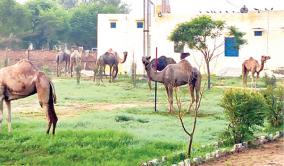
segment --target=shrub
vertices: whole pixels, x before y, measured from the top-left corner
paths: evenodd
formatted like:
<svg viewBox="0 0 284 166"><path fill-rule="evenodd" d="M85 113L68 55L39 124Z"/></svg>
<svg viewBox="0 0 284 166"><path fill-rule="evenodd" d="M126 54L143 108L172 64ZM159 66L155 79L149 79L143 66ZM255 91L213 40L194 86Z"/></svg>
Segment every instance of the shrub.
<svg viewBox="0 0 284 166"><path fill-rule="evenodd" d="M244 141L253 137L253 133L257 126L263 126L265 114L267 108L265 100L263 96L259 93L254 91L250 91L243 89L230 89L225 91L222 99L220 104L224 109L225 116L229 123L228 126L227 131L225 131L223 136L231 137L235 143L239 143Z"/></svg>
<svg viewBox="0 0 284 166"><path fill-rule="evenodd" d="M266 73L264 77L264 82L266 87L270 86L275 87L276 85L276 78L273 74L270 78Z"/></svg>
<svg viewBox="0 0 284 166"><path fill-rule="evenodd" d="M115 121L118 122L123 122L133 120L133 118L126 115L119 115L115 117Z"/></svg>
<svg viewBox="0 0 284 166"><path fill-rule="evenodd" d="M268 110L266 116L267 119L271 127L278 127L282 125L284 120L284 88L282 87L274 88L270 86L265 90L262 91L262 93L268 106Z"/></svg>
<svg viewBox="0 0 284 166"><path fill-rule="evenodd" d="M51 71L48 65L43 65L42 68L42 70L45 74L50 75L51 73Z"/></svg>

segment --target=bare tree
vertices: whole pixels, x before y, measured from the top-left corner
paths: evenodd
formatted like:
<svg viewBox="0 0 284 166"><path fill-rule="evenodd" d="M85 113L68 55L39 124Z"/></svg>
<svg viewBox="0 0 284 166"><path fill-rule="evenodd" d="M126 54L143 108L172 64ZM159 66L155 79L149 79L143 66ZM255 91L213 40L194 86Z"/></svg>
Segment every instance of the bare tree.
<svg viewBox="0 0 284 166"><path fill-rule="evenodd" d="M194 117L193 126L190 132L185 125L183 118L185 117L186 113L187 112L182 112L182 103L180 97L179 95L178 97L177 89L175 89L175 93L178 109L178 117L184 132L188 135L189 139L188 137L189 144L188 142L187 156L189 157L191 156L191 152L193 140L193 137L195 132L197 120L197 116L200 108L200 106L203 96L206 85L206 82L200 92L200 97L198 101L196 101L197 103L196 107L190 111L194 111Z"/></svg>

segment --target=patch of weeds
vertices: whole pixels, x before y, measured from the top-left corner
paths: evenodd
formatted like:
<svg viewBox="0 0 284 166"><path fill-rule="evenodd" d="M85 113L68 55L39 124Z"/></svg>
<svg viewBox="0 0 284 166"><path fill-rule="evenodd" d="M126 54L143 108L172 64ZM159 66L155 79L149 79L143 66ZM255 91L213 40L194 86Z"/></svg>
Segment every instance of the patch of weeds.
<svg viewBox="0 0 284 166"><path fill-rule="evenodd" d="M138 122L143 123L148 123L149 121L150 120L142 119L137 119Z"/></svg>
<svg viewBox="0 0 284 166"><path fill-rule="evenodd" d="M135 118L124 115L119 115L115 117L115 121L118 122L123 122L127 121L134 120L134 119Z"/></svg>

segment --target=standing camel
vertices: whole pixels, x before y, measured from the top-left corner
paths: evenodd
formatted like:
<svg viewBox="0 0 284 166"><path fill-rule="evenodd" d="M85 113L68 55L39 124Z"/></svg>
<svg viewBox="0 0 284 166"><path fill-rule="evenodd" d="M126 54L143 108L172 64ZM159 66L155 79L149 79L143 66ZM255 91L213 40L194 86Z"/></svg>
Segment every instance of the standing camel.
<svg viewBox="0 0 284 166"><path fill-rule="evenodd" d="M60 71L60 65L61 63L65 63L65 73L68 73L69 72L70 62L70 52L68 50L62 51L64 52L60 51L56 56L56 67L57 77L59 77L60 73L59 75Z"/></svg>
<svg viewBox="0 0 284 166"><path fill-rule="evenodd" d="M247 86L247 76L250 71L252 75L252 87L253 85L256 89L256 81L258 81L254 79L254 74L257 73L257 78L259 78L259 73L263 70L265 62L270 59L270 56L263 56L265 55L261 56L261 64L258 63L258 61L251 57L243 62L242 67L243 84L245 86Z"/></svg>
<svg viewBox="0 0 284 166"><path fill-rule="evenodd" d="M172 58L164 56L159 56L161 57L157 58L157 68L156 65L156 59L151 60L151 62L150 62L152 66L153 67L159 71L162 71L167 65L172 64L176 64L176 61ZM150 90L152 89L151 82L150 78L149 80L148 78L148 85Z"/></svg>
<svg viewBox="0 0 284 166"><path fill-rule="evenodd" d="M110 69L110 74L109 72L110 78L109 82L112 82L115 77L117 76L118 72L118 64L120 63L124 63L126 61L127 57L127 52L123 52L123 54L124 56L122 60L117 53L118 52L111 53L113 52L106 52L98 58L97 63L97 68L100 76L100 80L102 83L102 73L105 69L105 66L108 65L109 65ZM95 81L95 77L94 75L94 79Z"/></svg>
<svg viewBox="0 0 284 166"><path fill-rule="evenodd" d="M145 67L145 69L150 80L159 82L164 84L164 85L166 89L168 98L169 106L169 112L173 112L173 88L188 84L189 86L189 93L190 91L192 101L191 102L188 109L190 112L191 107L196 100L196 104L199 99L199 95L201 83L201 74L196 68L192 67L190 63L186 60L181 60L179 63L175 64L170 64L164 68L161 72L157 72L153 69L150 61L150 57L142 57L142 61ZM194 94L195 91L195 96Z"/></svg>
<svg viewBox="0 0 284 166"><path fill-rule="evenodd" d="M73 76L73 71L75 67L81 63L81 60L83 52L83 47L78 47L78 51L77 49L73 50L70 56L70 74L72 78Z"/></svg>
<svg viewBox="0 0 284 166"><path fill-rule="evenodd" d="M15 64L1 69L0 72L0 132L2 124L3 116L3 101L5 101L7 105L8 111L7 117L8 125L8 130L10 134L12 132L11 119L11 101L30 96L36 93L38 94L38 98L40 106L42 107L45 112L48 123L47 133L48 135L52 124L53 128L52 134L55 134L55 130L58 118L57 118L54 107L54 103L56 103L56 96L54 87L52 83L45 74L39 71L30 61L26 60L21 60Z"/></svg>

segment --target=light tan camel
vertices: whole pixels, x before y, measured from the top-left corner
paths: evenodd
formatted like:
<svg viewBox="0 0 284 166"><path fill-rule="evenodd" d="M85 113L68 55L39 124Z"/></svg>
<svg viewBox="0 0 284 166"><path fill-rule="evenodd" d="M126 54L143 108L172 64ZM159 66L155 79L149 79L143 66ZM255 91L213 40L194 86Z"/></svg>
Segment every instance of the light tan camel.
<svg viewBox="0 0 284 166"><path fill-rule="evenodd" d="M78 51L77 49L72 49L72 52L70 56L70 73L71 77L73 77L73 73L74 69L76 66L76 65L81 64L82 57L83 51L83 47L78 47Z"/></svg>
<svg viewBox="0 0 284 166"><path fill-rule="evenodd" d="M254 77L255 73L257 73L257 78L259 78L259 73L263 70L265 62L270 59L270 56L263 56L265 55L261 56L261 64L258 63L258 61L251 57L243 62L242 67L243 84L245 86L247 86L247 76L250 71L252 75L252 87L253 85L256 89L256 81Z"/></svg>
<svg viewBox="0 0 284 166"><path fill-rule="evenodd" d="M30 61L26 60L21 60L15 64L1 69L0 72L0 131L1 131L3 116L3 101L5 101L7 105L8 111L7 117L8 125L8 131L12 133L11 118L11 101L30 96L36 93L38 94L38 98L40 106L42 107L45 112L48 123L47 133L48 135L52 124L53 128L52 134L55 134L55 130L58 118L57 118L54 107L54 103L56 103L56 98L55 91L54 87L52 83L45 74L39 71Z"/></svg>
<svg viewBox="0 0 284 166"><path fill-rule="evenodd" d="M120 58L120 57L117 52L109 52L109 51L105 53L98 58L96 68L97 66L97 72L99 72L100 78L99 77L99 82L102 82L102 74L105 70L105 66L108 65L110 66L110 78L109 82L113 82L114 78L117 76L118 72L118 64L120 63L124 63L126 61L128 53L127 52L123 52L124 57L122 58L124 59ZM96 72L94 76L94 82L95 80Z"/></svg>
<svg viewBox="0 0 284 166"><path fill-rule="evenodd" d="M201 75L197 68L192 67L190 63L186 60L181 60L179 63L175 64L170 64L165 67L162 71L158 72L157 72L153 69L150 61L150 57L142 57L142 61L145 67L145 69L150 80L159 82L164 84L165 87L167 92L169 105L169 112L173 112L173 88L188 84L189 86L189 93L190 91L192 101L188 108L189 112L194 102L197 104L197 102L199 99L199 95L201 83Z"/></svg>

